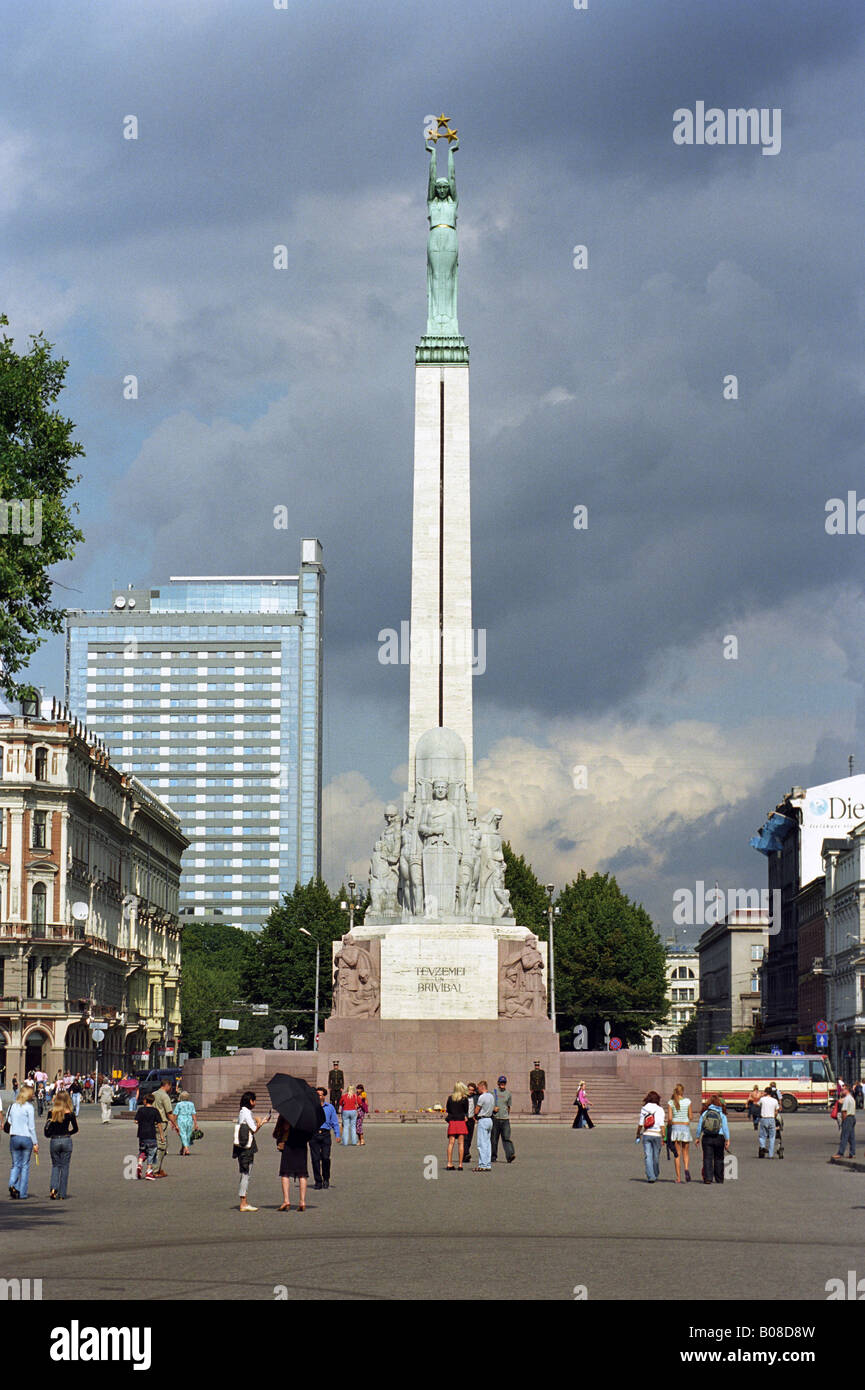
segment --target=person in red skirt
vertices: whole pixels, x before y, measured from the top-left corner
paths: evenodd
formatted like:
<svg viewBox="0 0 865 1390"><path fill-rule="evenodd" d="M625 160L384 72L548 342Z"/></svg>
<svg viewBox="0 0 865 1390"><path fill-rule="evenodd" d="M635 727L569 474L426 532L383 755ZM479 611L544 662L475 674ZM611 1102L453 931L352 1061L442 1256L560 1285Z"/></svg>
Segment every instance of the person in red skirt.
<svg viewBox="0 0 865 1390"><path fill-rule="evenodd" d="M444 1113L448 1123L447 1171L455 1171L452 1161L455 1141L458 1142L458 1170L463 1170L463 1161L465 1137L468 1133L467 1121L469 1104L467 1086L461 1082L456 1082L452 1095L448 1098Z"/></svg>

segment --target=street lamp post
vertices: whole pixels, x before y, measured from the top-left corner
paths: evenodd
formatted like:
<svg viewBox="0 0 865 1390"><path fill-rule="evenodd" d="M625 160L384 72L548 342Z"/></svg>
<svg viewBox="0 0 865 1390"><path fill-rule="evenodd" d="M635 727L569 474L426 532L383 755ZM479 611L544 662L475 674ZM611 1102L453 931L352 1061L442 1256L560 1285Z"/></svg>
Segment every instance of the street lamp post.
<svg viewBox="0 0 865 1390"><path fill-rule="evenodd" d="M554 918L561 910L553 908L553 894L555 890L555 884L546 884L548 900L549 946L549 970L550 1014L555 1029L556 1025L555 975L554 943Z"/></svg>
<svg viewBox="0 0 865 1390"><path fill-rule="evenodd" d="M301 926L299 929L300 933L306 935L315 941L316 949L316 969L315 992L314 1021L314 1051L318 1051L319 1019L319 994L320 972L320 944L318 938L306 929Z"/></svg>
<svg viewBox="0 0 865 1390"><path fill-rule="evenodd" d="M356 882L353 878L349 878L348 882L349 896L349 900L347 904L344 900L340 905L343 910L348 910L350 919L349 931L353 933L354 925L354 916L356 905L356 892L357 886Z"/></svg>

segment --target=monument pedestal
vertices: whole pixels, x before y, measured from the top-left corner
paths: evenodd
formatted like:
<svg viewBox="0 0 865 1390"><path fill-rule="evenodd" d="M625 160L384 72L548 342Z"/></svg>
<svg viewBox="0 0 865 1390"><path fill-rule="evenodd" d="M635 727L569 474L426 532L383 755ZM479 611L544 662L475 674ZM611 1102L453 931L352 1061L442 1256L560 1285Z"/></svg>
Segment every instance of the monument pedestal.
<svg viewBox="0 0 865 1390"><path fill-rule="evenodd" d="M513 1115L530 1114L529 1074L538 1059L548 1078L543 1113L556 1115L561 1107L559 1042L550 1019L355 1019L331 1017L326 1023L319 1053L319 1084L325 1085L332 1060L338 1059L348 1085L362 1081L368 1093L371 1110L383 1117L387 1111L410 1113L445 1103L456 1081L484 1081L494 1090L499 1075L506 1074L513 1097Z"/></svg>

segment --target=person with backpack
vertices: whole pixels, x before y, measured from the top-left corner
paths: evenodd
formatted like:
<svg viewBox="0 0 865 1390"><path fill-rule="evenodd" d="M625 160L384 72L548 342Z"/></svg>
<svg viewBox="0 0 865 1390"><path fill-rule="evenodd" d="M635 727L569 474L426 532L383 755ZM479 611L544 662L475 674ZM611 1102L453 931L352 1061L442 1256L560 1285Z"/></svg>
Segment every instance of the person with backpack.
<svg viewBox="0 0 865 1390"><path fill-rule="evenodd" d="M749 1095L747 1102L747 1108L748 1114L752 1121L755 1132L758 1130L760 1115L760 1107L761 1093L758 1085L756 1081Z"/></svg>
<svg viewBox="0 0 865 1390"><path fill-rule="evenodd" d="M709 1185L724 1182L724 1165L725 1153L729 1150L730 1142L728 1122L717 1094L713 1094L709 1099L699 1119L696 1137L696 1142L702 1142L703 1164L702 1181Z"/></svg>
<svg viewBox="0 0 865 1390"><path fill-rule="evenodd" d="M635 1143L642 1141L647 1181L652 1183L658 1180L660 1151L665 1117L660 1101L660 1095L655 1091L650 1091L645 1098L639 1114Z"/></svg>

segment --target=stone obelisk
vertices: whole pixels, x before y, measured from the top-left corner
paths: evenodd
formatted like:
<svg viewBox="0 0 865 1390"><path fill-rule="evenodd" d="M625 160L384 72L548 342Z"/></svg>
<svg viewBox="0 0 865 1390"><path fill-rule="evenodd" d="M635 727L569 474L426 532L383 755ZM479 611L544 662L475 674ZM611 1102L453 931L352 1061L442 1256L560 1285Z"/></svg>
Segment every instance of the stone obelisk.
<svg viewBox="0 0 865 1390"><path fill-rule="evenodd" d="M466 793L472 792L472 646L469 403L469 350L459 331L457 313L458 266L457 225L458 200L454 164L457 136L442 114L437 125L445 132L429 131L425 145L430 154L428 194L429 239L427 253L428 327L415 353L415 421L409 736L409 787L416 786L416 742L430 729L445 726L459 735L465 748ZM448 140L448 177L437 177L436 141Z"/></svg>
<svg viewBox="0 0 865 1390"><path fill-rule="evenodd" d="M500 808L480 812L472 791L472 656L468 348L458 329L457 193L454 166L457 135L443 114L424 136L429 157L426 331L415 351L415 421L410 684L409 781L400 806L389 802L370 860L368 905L362 923L333 946L334 1006L325 1026L327 1041L318 1072L323 1082L329 1058L354 1076L362 1075L380 1113L426 1109L449 1092L457 1076L506 1073L518 1109L529 1110L528 1079L530 1067L540 1065L548 1075L547 1104L554 1113L559 1104L558 1038L547 1012L545 956L534 933L516 922L506 884ZM435 145L448 141L447 176L438 176Z"/></svg>

